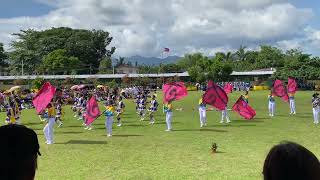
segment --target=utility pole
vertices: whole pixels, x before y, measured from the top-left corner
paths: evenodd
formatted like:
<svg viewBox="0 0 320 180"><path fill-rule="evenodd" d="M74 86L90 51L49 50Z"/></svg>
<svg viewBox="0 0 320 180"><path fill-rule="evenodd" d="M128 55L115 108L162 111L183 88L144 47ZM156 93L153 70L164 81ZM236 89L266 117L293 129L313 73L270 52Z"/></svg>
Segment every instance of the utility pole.
<svg viewBox="0 0 320 180"><path fill-rule="evenodd" d="M21 73L23 77L24 74L24 60L22 58L22 72Z"/></svg>

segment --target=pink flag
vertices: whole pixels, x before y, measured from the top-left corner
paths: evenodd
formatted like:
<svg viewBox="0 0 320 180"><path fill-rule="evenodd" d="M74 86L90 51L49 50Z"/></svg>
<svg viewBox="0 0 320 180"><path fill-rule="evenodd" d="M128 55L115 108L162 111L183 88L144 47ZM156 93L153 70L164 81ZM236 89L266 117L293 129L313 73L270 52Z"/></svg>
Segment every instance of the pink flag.
<svg viewBox="0 0 320 180"><path fill-rule="evenodd" d="M296 80L290 77L288 79L288 83L287 87L288 93L293 94L295 94L297 90L297 85Z"/></svg>
<svg viewBox="0 0 320 180"><path fill-rule="evenodd" d="M49 83L51 82L47 82L45 83L44 83L40 90L33 99L33 105L35 106L37 114L44 110L51 101L56 91L56 88Z"/></svg>
<svg viewBox="0 0 320 180"><path fill-rule="evenodd" d="M224 85L224 90L227 94L232 93L233 89L233 87L231 83L228 83Z"/></svg>
<svg viewBox="0 0 320 180"><path fill-rule="evenodd" d="M216 108L220 110L225 110L226 107L228 102L228 97L226 93L220 86L216 85L213 81L210 81L209 80L207 89L204 95L203 96L203 102L207 104L209 104Z"/></svg>
<svg viewBox="0 0 320 180"><path fill-rule="evenodd" d="M242 95L233 106L232 109L232 110L238 113L238 114L246 119L253 119L255 117L256 113L254 109L250 107L248 103L243 100Z"/></svg>
<svg viewBox="0 0 320 180"><path fill-rule="evenodd" d="M163 86L164 102L174 101L175 100L179 100L188 95L187 89L184 84L183 82L174 82L172 83L164 84Z"/></svg>
<svg viewBox="0 0 320 180"><path fill-rule="evenodd" d="M273 95L280 97L283 101L288 102L289 98L285 87L282 82L283 81L277 80L274 82L273 89Z"/></svg>
<svg viewBox="0 0 320 180"><path fill-rule="evenodd" d="M101 115L99 107L97 102L94 96L92 96L88 102L87 104L85 118L85 124L88 125L89 125L95 121L97 117Z"/></svg>

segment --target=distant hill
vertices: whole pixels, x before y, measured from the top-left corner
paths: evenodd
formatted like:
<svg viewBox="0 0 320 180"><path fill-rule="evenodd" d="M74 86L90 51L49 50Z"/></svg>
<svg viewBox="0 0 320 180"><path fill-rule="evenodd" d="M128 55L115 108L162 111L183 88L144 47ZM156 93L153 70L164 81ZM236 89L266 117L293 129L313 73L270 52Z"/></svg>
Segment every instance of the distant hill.
<svg viewBox="0 0 320 180"><path fill-rule="evenodd" d="M129 57L125 57L125 62L131 62L132 65L135 65L135 62L138 62L138 65L159 65L160 63L165 64L174 63L178 61L178 60L182 58L178 56L169 56L163 59L155 57L150 57L136 56L133 56Z"/></svg>

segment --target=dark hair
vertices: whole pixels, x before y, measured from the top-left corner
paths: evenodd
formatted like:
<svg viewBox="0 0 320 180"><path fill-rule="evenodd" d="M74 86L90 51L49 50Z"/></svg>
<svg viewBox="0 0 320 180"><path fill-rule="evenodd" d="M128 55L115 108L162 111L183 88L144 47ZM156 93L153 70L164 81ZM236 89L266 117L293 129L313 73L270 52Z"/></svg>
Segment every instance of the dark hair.
<svg viewBox="0 0 320 180"><path fill-rule="evenodd" d="M11 125L0 126L0 155L1 153L0 162L0 179L20 180L34 180L35 172L37 168L37 159L38 155L41 155L39 151L39 145L37 135L34 131L24 126L20 125L10 124Z"/></svg>
<svg viewBox="0 0 320 180"><path fill-rule="evenodd" d="M263 169L264 180L320 180L320 162L314 154L304 147L298 144L291 142L282 142L272 148L266 158Z"/></svg>

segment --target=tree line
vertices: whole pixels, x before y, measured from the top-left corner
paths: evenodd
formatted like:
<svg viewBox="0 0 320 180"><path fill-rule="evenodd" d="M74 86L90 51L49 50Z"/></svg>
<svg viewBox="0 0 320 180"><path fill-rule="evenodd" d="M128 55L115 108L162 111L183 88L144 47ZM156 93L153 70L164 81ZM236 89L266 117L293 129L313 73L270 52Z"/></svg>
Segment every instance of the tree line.
<svg viewBox="0 0 320 180"><path fill-rule="evenodd" d="M18 33L12 34L17 37L11 42L9 51L5 51L1 42L0 45L0 72L7 71L11 75L28 75L53 74L57 75L64 74L83 74L112 73L113 64L117 66L124 64L132 66L131 63L125 62L125 58L121 57L113 63L111 58L117 48L109 46L113 39L107 31L97 30L74 29L66 27L60 27L39 31L31 29L22 30ZM152 66L135 63L139 73L159 73L182 72L188 71L193 81L203 82L209 79L214 79L218 81L226 81L230 80L230 74L234 71L247 71L268 68L276 68L277 72L273 76L276 78L284 79L290 76L305 80L320 79L320 58L305 53L298 49L292 49L284 52L279 48L267 45L261 45L259 50L249 50L244 46L240 46L238 50L233 52L218 52L212 57L206 56L200 53L187 54L175 63L163 64Z"/></svg>

